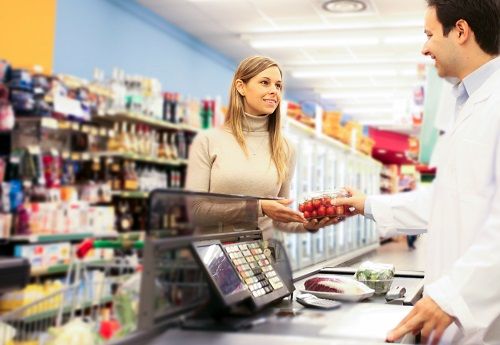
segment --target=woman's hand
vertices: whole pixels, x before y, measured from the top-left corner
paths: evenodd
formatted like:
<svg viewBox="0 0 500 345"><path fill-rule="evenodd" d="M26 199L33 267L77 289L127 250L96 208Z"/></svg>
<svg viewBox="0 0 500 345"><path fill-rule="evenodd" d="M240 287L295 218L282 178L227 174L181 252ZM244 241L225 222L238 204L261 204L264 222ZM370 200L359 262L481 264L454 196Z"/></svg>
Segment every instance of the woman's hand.
<svg viewBox="0 0 500 345"><path fill-rule="evenodd" d="M287 206L291 204L293 200L285 199L279 200L261 200L260 202L263 213L272 219L276 221L287 223L292 222L307 223L307 221L304 217L303 214L288 207Z"/></svg>
<svg viewBox="0 0 500 345"><path fill-rule="evenodd" d="M332 218L326 217L318 221L318 219L313 219L309 220L305 225L304 223L304 228L308 231L314 233L318 231L320 229L324 227L336 224L344 220L344 217L336 217Z"/></svg>

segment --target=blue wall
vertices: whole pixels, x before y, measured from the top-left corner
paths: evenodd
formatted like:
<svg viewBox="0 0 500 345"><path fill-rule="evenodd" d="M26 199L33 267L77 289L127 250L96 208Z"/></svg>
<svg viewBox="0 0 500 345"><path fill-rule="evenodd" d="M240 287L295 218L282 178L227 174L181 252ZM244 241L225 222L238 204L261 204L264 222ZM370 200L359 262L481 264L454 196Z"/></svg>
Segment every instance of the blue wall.
<svg viewBox="0 0 500 345"><path fill-rule="evenodd" d="M126 73L155 77L161 80L164 90L174 91L200 98L207 96L221 96L224 104L226 103L231 80L237 64L206 46L200 41L174 26L151 11L131 0L57 0L55 49L54 56L54 71L91 79L94 67L99 67L110 77L113 67L123 68Z"/></svg>

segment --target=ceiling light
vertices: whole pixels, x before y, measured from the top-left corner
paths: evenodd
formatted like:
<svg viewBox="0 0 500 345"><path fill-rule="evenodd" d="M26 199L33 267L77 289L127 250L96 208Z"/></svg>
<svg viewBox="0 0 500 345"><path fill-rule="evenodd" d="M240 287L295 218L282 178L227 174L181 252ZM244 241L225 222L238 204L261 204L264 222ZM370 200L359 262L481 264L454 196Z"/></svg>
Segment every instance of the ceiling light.
<svg viewBox="0 0 500 345"><path fill-rule="evenodd" d="M340 65L360 65L358 66L378 64L377 65L383 64L414 65L420 63L426 63L433 62L433 60L427 56L415 57L406 57L394 56L392 57L383 57L385 58L377 57L361 58L355 59L351 58L337 59L330 59L310 61L298 61L287 63L287 67L295 67L310 66L312 65L317 66Z"/></svg>
<svg viewBox="0 0 500 345"><path fill-rule="evenodd" d="M358 108L353 107L351 108L346 108L342 109L344 113L351 114L378 114L382 113L391 114L393 113L394 109L389 107L383 108L370 107Z"/></svg>
<svg viewBox="0 0 500 345"><path fill-rule="evenodd" d="M386 37L383 39L383 43L389 45L395 44L399 45L410 44L408 45L415 44L424 44L427 38L424 34L420 34L422 35L402 36L398 36Z"/></svg>
<svg viewBox="0 0 500 345"><path fill-rule="evenodd" d="M250 42L251 46L258 49L267 48L293 48L316 47L327 47L352 46L357 46L376 45L380 43L379 38L363 38L342 38L296 39L270 39L254 40Z"/></svg>
<svg viewBox="0 0 500 345"><path fill-rule="evenodd" d="M329 0L323 4L323 9L329 12L338 13L352 13L364 11L366 9L366 5L364 2L357 0Z"/></svg>
<svg viewBox="0 0 500 345"><path fill-rule="evenodd" d="M325 93L321 94L321 97L324 98L343 99L350 98L360 99L373 98L385 98L394 97L396 93L392 92L380 92L374 91L372 92L337 92Z"/></svg>
<svg viewBox="0 0 500 345"><path fill-rule="evenodd" d="M393 69L382 69L364 70L356 69L350 70L346 69L338 70L333 70L329 69L327 70L301 71L292 71L292 76L296 78L304 79L313 78L336 77L356 77L379 76L397 76L397 71Z"/></svg>
<svg viewBox="0 0 500 345"><path fill-rule="evenodd" d="M354 22L350 21L348 22L325 24L325 23L310 25L312 24L299 24L287 25L274 28L256 28L251 30L252 33L273 33L296 32L301 32L316 31L321 32L335 30L362 29L372 29L395 28L401 29L402 28L422 28L422 19L407 19L405 20L389 20L373 22L365 21Z"/></svg>

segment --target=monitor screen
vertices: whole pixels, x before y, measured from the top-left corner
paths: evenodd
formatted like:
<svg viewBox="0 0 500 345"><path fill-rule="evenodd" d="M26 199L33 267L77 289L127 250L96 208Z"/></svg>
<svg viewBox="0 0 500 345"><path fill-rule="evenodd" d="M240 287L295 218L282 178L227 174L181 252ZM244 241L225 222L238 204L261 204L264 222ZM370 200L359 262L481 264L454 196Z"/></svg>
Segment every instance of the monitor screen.
<svg viewBox="0 0 500 345"><path fill-rule="evenodd" d="M223 295L226 296L232 295L247 290L246 286L243 283L228 258L223 251L220 245L216 244L198 247L197 250L201 259L215 283L218 287Z"/></svg>

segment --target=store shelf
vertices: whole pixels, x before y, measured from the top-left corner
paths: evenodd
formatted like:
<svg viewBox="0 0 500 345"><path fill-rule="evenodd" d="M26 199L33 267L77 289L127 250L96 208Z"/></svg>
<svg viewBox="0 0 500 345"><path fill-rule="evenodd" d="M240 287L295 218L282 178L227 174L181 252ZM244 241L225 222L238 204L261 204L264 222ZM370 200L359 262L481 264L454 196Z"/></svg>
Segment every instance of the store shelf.
<svg viewBox="0 0 500 345"><path fill-rule="evenodd" d="M127 198L146 198L149 196L149 192L139 191L112 191L112 195L116 197Z"/></svg>
<svg viewBox="0 0 500 345"><path fill-rule="evenodd" d="M156 157L146 156L132 153L128 153L107 151L101 152L94 152L90 153L86 152L82 153L63 153L71 157L71 159L76 161L81 160L90 160L94 158L109 157L113 157L136 161L169 166L179 166L187 164L187 160L179 158L180 159L164 159Z"/></svg>
<svg viewBox="0 0 500 345"><path fill-rule="evenodd" d="M100 233L87 232L85 233L77 233L55 234L49 234L27 235L18 235L10 237L9 240L11 242L18 242L41 243L46 243L68 241L73 241L82 240L88 238L114 238L118 237L118 233L114 232Z"/></svg>
<svg viewBox="0 0 500 345"><path fill-rule="evenodd" d="M125 121L133 123L146 124L152 127L163 129L177 130L178 131L180 130L192 132L197 132L200 130L194 127L187 124L177 124L155 118L137 113L125 112L127 113L118 113L114 115L96 116L92 119L96 120L115 121Z"/></svg>
<svg viewBox="0 0 500 345"><path fill-rule="evenodd" d="M44 268L32 269L30 274L32 277L36 277L40 276L49 275L55 274L66 273L69 267L69 264L60 264ZM106 260L95 260L93 261L84 262L85 265L102 265L110 262Z"/></svg>
<svg viewBox="0 0 500 345"><path fill-rule="evenodd" d="M380 175L381 177L386 178L392 179L396 177L391 175L390 175L383 172L381 172Z"/></svg>
<svg viewBox="0 0 500 345"><path fill-rule="evenodd" d="M179 126L182 130L191 132L196 133L200 131L202 129L186 124L179 124Z"/></svg>
<svg viewBox="0 0 500 345"><path fill-rule="evenodd" d="M55 309L51 309L43 312L28 316L20 318L19 321L26 323L31 323L46 320L54 317L58 315L59 307ZM75 308L75 310L81 310L94 307L112 302L112 297L108 296L101 299L99 304L88 302ZM63 313L65 314L70 313L72 308L69 306L63 307Z"/></svg>
<svg viewBox="0 0 500 345"><path fill-rule="evenodd" d="M296 120L289 118L287 120L290 125L295 128L299 130L304 132L311 137L317 140L327 144L338 148L346 152L349 152L364 159L367 159L379 165L383 165L380 162L372 158L371 156L352 148L344 143L324 134L317 134L315 129L303 124Z"/></svg>
<svg viewBox="0 0 500 345"><path fill-rule="evenodd" d="M24 116L25 117L19 116L21 117L16 117L16 123L20 124L23 123L39 123L40 127L44 129L53 130L60 130L67 131L82 132L81 128L82 124L85 125L90 125L90 122L82 119L59 119L50 117Z"/></svg>

